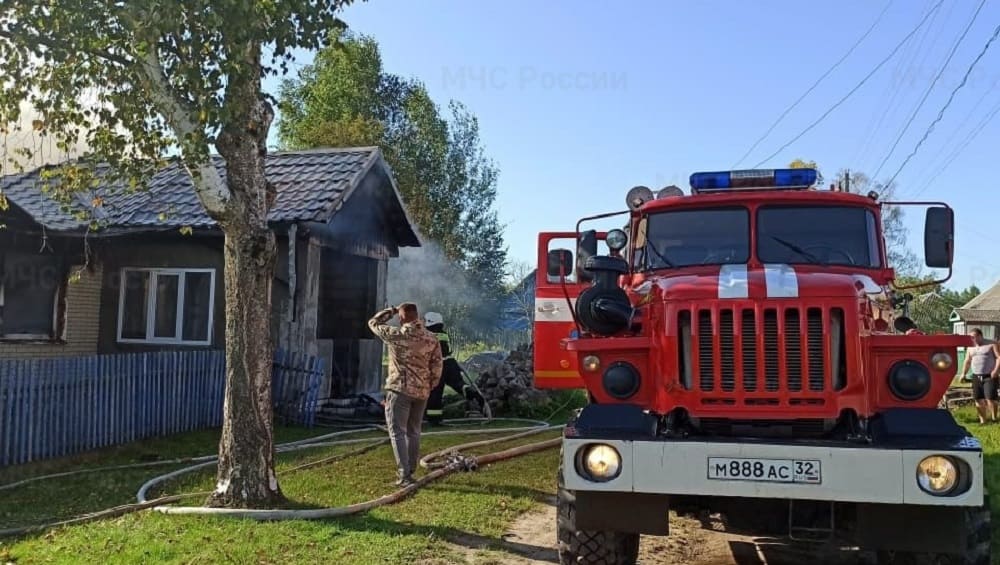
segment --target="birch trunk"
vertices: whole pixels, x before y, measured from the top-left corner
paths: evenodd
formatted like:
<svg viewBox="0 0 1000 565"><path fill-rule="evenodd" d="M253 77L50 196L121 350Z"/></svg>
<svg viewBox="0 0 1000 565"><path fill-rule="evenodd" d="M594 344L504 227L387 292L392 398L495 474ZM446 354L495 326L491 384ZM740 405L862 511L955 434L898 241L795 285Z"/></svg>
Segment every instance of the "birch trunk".
<svg viewBox="0 0 1000 565"><path fill-rule="evenodd" d="M223 429L220 442L216 489L207 503L211 506L266 508L280 505L284 500L274 469L273 414L271 384L274 347L270 327L273 272L276 259L275 235L266 222L275 194L265 175L266 135L274 114L269 105L258 97L247 101L246 107L252 108L248 120L221 133L216 145L227 164L227 183L230 197L220 223L225 234L226 380Z"/></svg>

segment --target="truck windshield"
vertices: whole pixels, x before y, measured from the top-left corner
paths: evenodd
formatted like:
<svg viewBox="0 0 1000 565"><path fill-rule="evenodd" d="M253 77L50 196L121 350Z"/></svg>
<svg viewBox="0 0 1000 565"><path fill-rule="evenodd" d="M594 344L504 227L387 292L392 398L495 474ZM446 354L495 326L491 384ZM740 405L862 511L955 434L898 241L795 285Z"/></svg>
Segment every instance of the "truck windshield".
<svg viewBox="0 0 1000 565"><path fill-rule="evenodd" d="M646 268L651 269L746 262L750 257L749 212L745 207L669 211L647 216L645 230L645 243L641 248Z"/></svg>
<svg viewBox="0 0 1000 565"><path fill-rule="evenodd" d="M847 206L764 206L757 211L757 253L759 261L768 263L842 265L870 268L880 267L880 255L874 214L866 208Z"/></svg>

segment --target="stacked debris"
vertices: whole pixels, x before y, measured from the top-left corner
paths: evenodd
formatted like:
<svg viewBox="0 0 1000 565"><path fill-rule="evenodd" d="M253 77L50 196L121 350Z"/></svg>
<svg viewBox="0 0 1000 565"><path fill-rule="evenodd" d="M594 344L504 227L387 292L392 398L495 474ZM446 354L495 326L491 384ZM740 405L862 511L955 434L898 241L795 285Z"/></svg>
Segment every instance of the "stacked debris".
<svg viewBox="0 0 1000 565"><path fill-rule="evenodd" d="M510 352L501 363L487 364L486 369L478 372L477 386L489 404L494 414L509 414L530 411L534 408L547 405L550 396L544 391L535 389L533 385L533 349L530 343ZM472 375L477 373L467 368Z"/></svg>

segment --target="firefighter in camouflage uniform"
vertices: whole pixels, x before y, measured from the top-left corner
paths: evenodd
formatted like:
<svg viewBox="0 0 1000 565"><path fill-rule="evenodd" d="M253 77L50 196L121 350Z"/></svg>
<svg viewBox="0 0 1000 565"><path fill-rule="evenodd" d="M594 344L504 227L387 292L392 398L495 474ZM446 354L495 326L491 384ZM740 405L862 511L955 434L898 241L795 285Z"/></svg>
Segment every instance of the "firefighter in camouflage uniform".
<svg viewBox="0 0 1000 565"><path fill-rule="evenodd" d="M452 356L449 334L445 331L443 317L438 312L427 312L424 318L424 324L427 329L435 334L440 344L443 360L442 375L437 385L432 391L428 400L426 415L427 421L433 425L440 425L443 419L443 403L444 389L446 385L465 397L467 401L475 399L483 403L481 395L472 387L468 386L463 379L464 374L460 365Z"/></svg>

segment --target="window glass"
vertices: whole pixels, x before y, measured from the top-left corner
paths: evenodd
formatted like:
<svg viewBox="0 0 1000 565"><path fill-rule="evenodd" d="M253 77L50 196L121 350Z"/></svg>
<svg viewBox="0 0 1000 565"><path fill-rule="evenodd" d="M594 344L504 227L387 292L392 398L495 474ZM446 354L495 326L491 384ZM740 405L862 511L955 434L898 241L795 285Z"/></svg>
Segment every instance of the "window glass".
<svg viewBox="0 0 1000 565"><path fill-rule="evenodd" d="M757 224L757 251L759 259L766 263L845 265L870 268L879 266L879 255L873 214L865 208L841 206L770 206L759 209Z"/></svg>
<svg viewBox="0 0 1000 565"><path fill-rule="evenodd" d="M738 263L745 263L750 257L749 232L749 212L744 208L713 208L662 212L649 215L645 224L645 243L643 251L646 268L654 269L700 265L712 265Z"/></svg>
<svg viewBox="0 0 1000 565"><path fill-rule="evenodd" d="M158 338L176 338L178 292L179 286L179 275L156 273L155 322L154 336Z"/></svg>
<svg viewBox="0 0 1000 565"><path fill-rule="evenodd" d="M122 324L122 338L129 339L142 339L146 338L147 322L147 308L148 288L150 273L143 271L126 271L123 282L123 290L124 294Z"/></svg>
<svg viewBox="0 0 1000 565"><path fill-rule="evenodd" d="M209 326L210 305L212 290L210 273L198 273L192 272L186 274L185 283L183 318L183 339L187 341L207 341Z"/></svg>
<svg viewBox="0 0 1000 565"><path fill-rule="evenodd" d="M54 318L57 295L62 279L62 272L59 260L55 255L18 252L9 252L0 257L0 285L2 289L0 304L0 335L23 335L53 337L55 333Z"/></svg>

